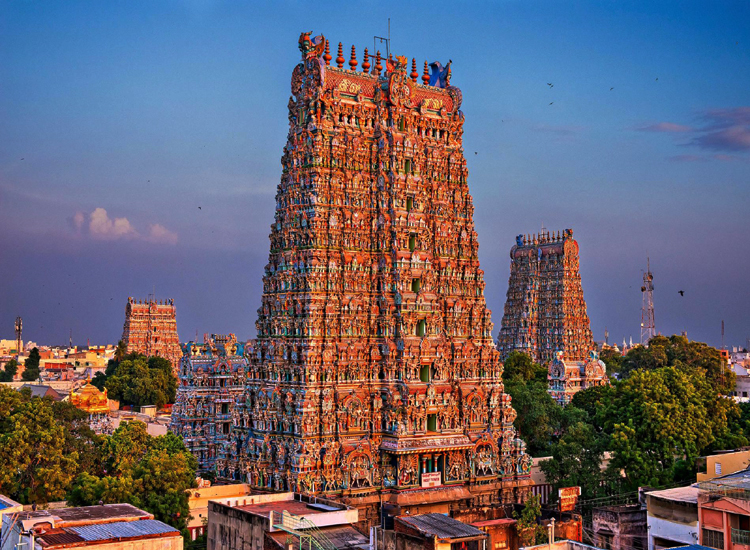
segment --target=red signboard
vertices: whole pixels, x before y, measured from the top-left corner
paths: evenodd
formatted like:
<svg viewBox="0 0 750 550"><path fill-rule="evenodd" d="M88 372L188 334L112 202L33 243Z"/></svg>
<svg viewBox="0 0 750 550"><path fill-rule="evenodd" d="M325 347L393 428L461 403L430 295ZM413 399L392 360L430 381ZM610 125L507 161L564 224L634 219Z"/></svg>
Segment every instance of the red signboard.
<svg viewBox="0 0 750 550"><path fill-rule="evenodd" d="M581 493L580 485L575 487L561 488L559 490L559 494L560 512L566 512L573 511L576 506L578 498Z"/></svg>

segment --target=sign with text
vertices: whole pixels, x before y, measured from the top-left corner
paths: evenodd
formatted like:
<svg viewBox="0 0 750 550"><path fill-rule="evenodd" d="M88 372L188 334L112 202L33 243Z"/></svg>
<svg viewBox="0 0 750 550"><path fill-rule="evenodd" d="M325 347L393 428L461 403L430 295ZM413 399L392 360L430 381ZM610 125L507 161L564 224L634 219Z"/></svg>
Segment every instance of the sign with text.
<svg viewBox="0 0 750 550"><path fill-rule="evenodd" d="M436 487L441 485L442 478L441 477L441 472L429 472L427 473L422 473L421 484L422 487Z"/></svg>
<svg viewBox="0 0 750 550"><path fill-rule="evenodd" d="M560 511L563 512L573 511L576 506L578 498L581 493L581 486L574 486L576 487L560 488L559 491L559 497Z"/></svg>

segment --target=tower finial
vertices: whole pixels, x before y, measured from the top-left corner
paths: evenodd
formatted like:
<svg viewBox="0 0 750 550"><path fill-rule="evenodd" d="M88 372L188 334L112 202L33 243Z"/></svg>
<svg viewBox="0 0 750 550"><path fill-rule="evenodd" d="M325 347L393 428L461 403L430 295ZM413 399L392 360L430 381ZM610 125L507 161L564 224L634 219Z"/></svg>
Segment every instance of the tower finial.
<svg viewBox="0 0 750 550"><path fill-rule="evenodd" d="M448 64L447 73L445 79L445 85L446 87L450 86L450 81L452 73L451 65L450 63Z"/></svg>
<svg viewBox="0 0 750 550"><path fill-rule="evenodd" d="M327 38L325 41L324 59L326 66L330 66L330 62L332 58L330 51L329 42Z"/></svg>
<svg viewBox="0 0 750 550"><path fill-rule="evenodd" d="M345 59L343 56L343 46L341 42L340 42L338 46L338 54L336 60L337 65L339 69L342 69L345 61Z"/></svg>
<svg viewBox="0 0 750 550"><path fill-rule="evenodd" d="M364 53L364 58L362 64L362 70L364 73L368 73L371 66L369 59L368 48L365 48Z"/></svg>
<svg viewBox="0 0 750 550"><path fill-rule="evenodd" d="M381 55L379 49L376 53L376 63L374 69L375 75L379 76L380 75L382 70Z"/></svg>
<svg viewBox="0 0 750 550"><path fill-rule="evenodd" d="M415 84L417 81L417 77L418 79L419 75L417 71L416 62L415 58L413 58L412 61L412 69L410 75L411 79Z"/></svg>
<svg viewBox="0 0 750 550"><path fill-rule="evenodd" d="M356 46L352 45L351 50L351 57L349 62L350 70L355 71L356 71L357 65L356 52L355 47Z"/></svg>
<svg viewBox="0 0 750 550"><path fill-rule="evenodd" d="M425 59L423 73L422 78L422 82L426 87L429 83L429 78L430 80L429 72L428 63Z"/></svg>

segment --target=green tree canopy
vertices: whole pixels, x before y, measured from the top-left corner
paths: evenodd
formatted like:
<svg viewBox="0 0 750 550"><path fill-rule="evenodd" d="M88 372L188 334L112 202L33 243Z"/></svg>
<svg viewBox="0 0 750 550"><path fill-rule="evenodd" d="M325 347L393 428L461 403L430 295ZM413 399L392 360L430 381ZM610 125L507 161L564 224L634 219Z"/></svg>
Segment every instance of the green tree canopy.
<svg viewBox="0 0 750 550"><path fill-rule="evenodd" d="M533 380L546 384L548 371L545 367L533 362L529 355L518 351L512 351L503 364L503 380L506 382L517 379L520 379L526 382Z"/></svg>
<svg viewBox="0 0 750 550"><path fill-rule="evenodd" d="M0 373L0 382L11 382L14 378L17 373L18 369L18 364L16 359L12 358L5 364L3 369Z"/></svg>
<svg viewBox="0 0 750 550"><path fill-rule="evenodd" d="M39 377L40 371L39 367L40 361L40 354L38 348L34 347L30 352L29 357L24 362L24 370L22 374L22 380L27 381L36 381Z"/></svg>
<svg viewBox="0 0 750 550"><path fill-rule="evenodd" d="M178 383L174 375L169 361L160 357L147 357L137 354L129 354L120 363L112 362L108 365L106 378L104 385L107 389L110 398L119 400L121 403L135 406L154 405L161 407L168 403L174 402ZM97 383L102 383L100 378Z"/></svg>
<svg viewBox="0 0 750 550"><path fill-rule="evenodd" d="M674 335L669 337L657 336L650 340L648 347L637 346L630 350L622 359L622 374L625 378L638 369L652 370L664 367L675 367L684 371L694 371L703 375L717 391L725 395L733 391L736 381L736 376L731 370L727 368L719 350L701 342L690 341L684 336Z"/></svg>

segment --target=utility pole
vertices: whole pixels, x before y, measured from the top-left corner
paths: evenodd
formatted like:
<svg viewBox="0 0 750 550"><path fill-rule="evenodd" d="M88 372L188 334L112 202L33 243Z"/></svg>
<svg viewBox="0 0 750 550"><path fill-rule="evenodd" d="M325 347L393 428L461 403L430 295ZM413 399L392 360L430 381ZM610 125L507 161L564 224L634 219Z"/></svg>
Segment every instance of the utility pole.
<svg viewBox="0 0 750 550"><path fill-rule="evenodd" d="M643 286L641 287L642 295L641 343L647 346L650 339L656 336L654 312L653 295L654 286L653 281L653 275L650 270L650 258L647 258L647 270L643 276Z"/></svg>

